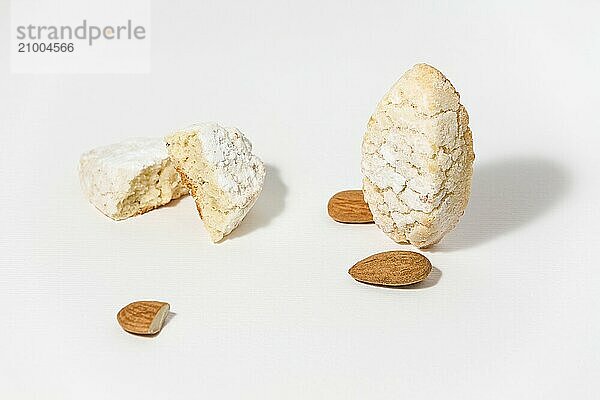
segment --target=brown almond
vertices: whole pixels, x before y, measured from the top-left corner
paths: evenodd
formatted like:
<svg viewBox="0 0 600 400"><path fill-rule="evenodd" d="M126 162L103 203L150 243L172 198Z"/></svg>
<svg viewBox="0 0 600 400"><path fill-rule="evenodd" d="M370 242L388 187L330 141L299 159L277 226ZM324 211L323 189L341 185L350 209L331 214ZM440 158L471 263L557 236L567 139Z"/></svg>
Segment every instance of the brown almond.
<svg viewBox="0 0 600 400"><path fill-rule="evenodd" d="M157 333L161 330L166 317L168 314L170 307L168 303L156 301L136 301L122 308L117 315L117 319L122 328L128 332L141 335L149 335Z"/></svg>
<svg viewBox="0 0 600 400"><path fill-rule="evenodd" d="M346 190L336 194L328 201L328 212L332 219L338 222L345 223L373 223L373 216L367 204L364 199L362 190Z"/></svg>
<svg viewBox="0 0 600 400"><path fill-rule="evenodd" d="M351 276L358 281L371 284L390 286L401 286L413 284L422 281L427 278L432 269L432 266L429 260L421 254L409 251L389 251L370 256L358 262L348 271Z"/></svg>

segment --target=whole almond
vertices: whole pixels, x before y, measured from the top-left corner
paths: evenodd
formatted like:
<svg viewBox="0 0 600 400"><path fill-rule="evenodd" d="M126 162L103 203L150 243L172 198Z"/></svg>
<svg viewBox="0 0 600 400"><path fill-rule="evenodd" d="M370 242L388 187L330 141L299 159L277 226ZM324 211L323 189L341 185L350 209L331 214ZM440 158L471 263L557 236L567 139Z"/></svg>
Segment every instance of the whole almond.
<svg viewBox="0 0 600 400"><path fill-rule="evenodd" d="M362 260L357 263L348 271L351 276L358 281L371 284L390 286L401 286L413 284L424 280L432 270L432 266L429 260L421 254L409 251L390 251L376 254Z"/></svg>
<svg viewBox="0 0 600 400"><path fill-rule="evenodd" d="M161 330L166 317L168 314L170 307L168 303L156 301L136 301L122 308L117 315L117 319L122 328L128 332L141 335L149 335L157 333Z"/></svg>
<svg viewBox="0 0 600 400"><path fill-rule="evenodd" d="M336 194L328 201L328 213L335 221L343 223L373 223L373 217L368 205L367 204L364 199L362 190L346 190Z"/></svg>

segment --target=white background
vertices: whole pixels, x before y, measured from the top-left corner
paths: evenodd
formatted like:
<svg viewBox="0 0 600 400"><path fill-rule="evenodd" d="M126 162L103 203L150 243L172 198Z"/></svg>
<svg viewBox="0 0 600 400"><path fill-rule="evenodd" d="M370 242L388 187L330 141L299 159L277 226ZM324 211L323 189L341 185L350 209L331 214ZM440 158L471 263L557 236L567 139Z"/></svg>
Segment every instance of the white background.
<svg viewBox="0 0 600 400"><path fill-rule="evenodd" d="M8 61L8 29L2 29L0 76L1 177L0 220L0 302L3 308L0 336L0 397L4 399L237 398L272 399L537 399L598 399L600 366L600 298L598 182L600 30L598 2L574 1L561 5L550 2L444 3L284 1L234 2L152 2L152 73L143 75L10 75ZM428 62L442 70L456 86L471 117L476 157L472 199L460 225L427 254L436 268L427 282L407 289L388 289L358 284L346 272L356 261L379 251L413 248L395 244L373 226L336 225L326 214L326 202L335 191L360 187L360 140L376 103L398 77L416 62ZM77 175L78 156L87 149L133 136L160 136L193 122L211 120L236 126L246 133L269 168L263 195L238 230L220 245L210 243L191 199L118 223L105 218L81 196ZM157 337L132 337L120 329L114 317L123 305L142 298L169 301L175 314ZM1 28L9 25L7 0L1 0Z"/></svg>

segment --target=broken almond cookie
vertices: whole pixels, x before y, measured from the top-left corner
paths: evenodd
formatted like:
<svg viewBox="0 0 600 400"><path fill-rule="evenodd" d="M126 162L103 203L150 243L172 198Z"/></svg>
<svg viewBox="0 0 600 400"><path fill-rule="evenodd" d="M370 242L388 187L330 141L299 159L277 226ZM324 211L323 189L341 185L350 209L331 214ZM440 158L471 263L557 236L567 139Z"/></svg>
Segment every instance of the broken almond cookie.
<svg viewBox="0 0 600 400"><path fill-rule="evenodd" d="M472 138L467 111L460 103L459 95L451 83L440 71L426 64L417 64L403 75L383 97L369 121L362 145L362 166L364 198L373 214L375 223L390 237L398 243L410 243L420 248L432 245L441 240L444 235L455 227L466 208L470 194L474 155Z"/></svg>
<svg viewBox="0 0 600 400"><path fill-rule="evenodd" d="M105 215L115 220L120 220L144 213L167 203L188 193L188 189L182 182L172 163L169 159L163 138L134 138L118 143L97 148L83 154L80 159L79 168L80 184L85 195L92 204Z"/></svg>
<svg viewBox="0 0 600 400"><path fill-rule="evenodd" d="M263 162L256 156L252 154L252 146L248 139L236 128L226 128L214 123L195 124L165 137L168 153L183 181L188 187L196 203L196 207L213 242L219 242L238 226L256 201L263 187L265 176L265 168Z"/></svg>

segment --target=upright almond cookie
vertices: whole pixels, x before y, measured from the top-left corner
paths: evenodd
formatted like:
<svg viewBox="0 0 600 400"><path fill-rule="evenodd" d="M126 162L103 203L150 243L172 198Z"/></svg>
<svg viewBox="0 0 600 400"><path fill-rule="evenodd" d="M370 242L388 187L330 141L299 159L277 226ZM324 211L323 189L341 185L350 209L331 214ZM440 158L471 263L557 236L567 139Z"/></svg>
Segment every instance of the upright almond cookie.
<svg viewBox="0 0 600 400"><path fill-rule="evenodd" d="M474 157L471 131L468 126L468 114L460 102L459 95L448 79L438 70L426 64L417 64L397 81L379 103L368 124L362 147L362 165L364 197L372 212L376 224L390 237L398 243L410 243L421 248L437 243L444 235L455 227L467 206L471 188L472 168Z"/></svg>

